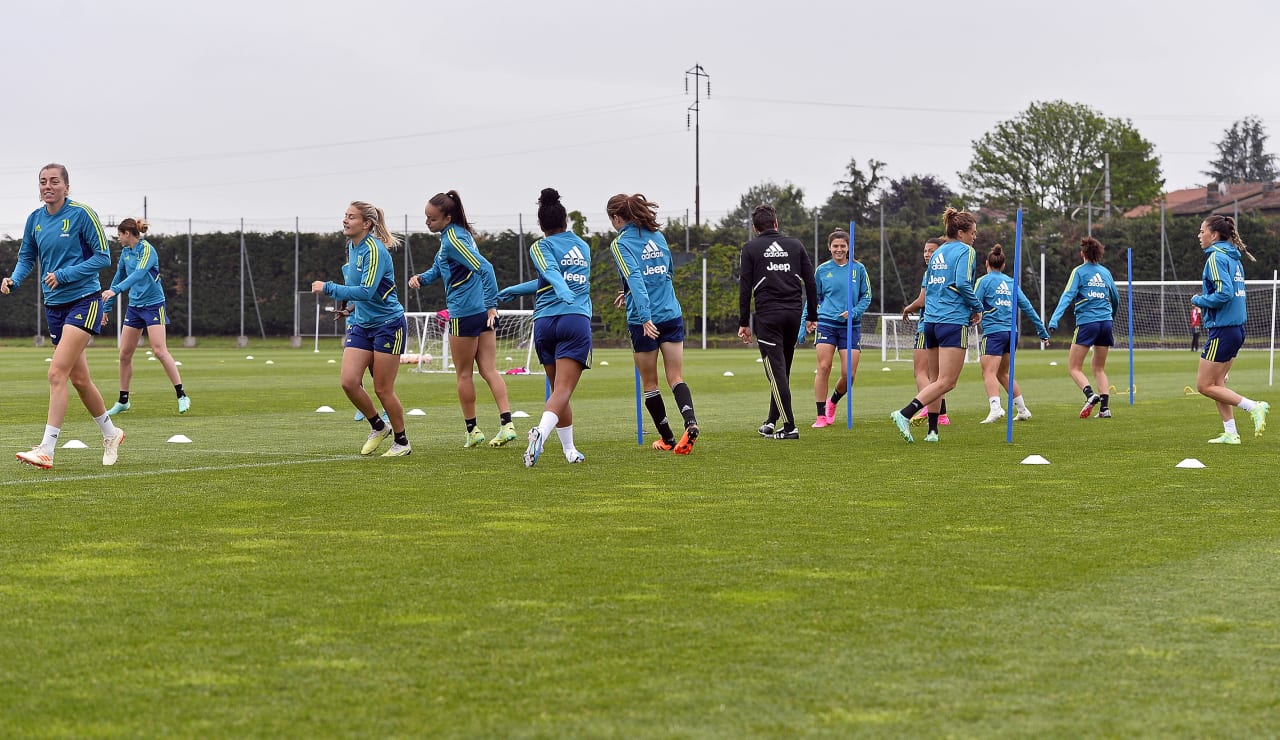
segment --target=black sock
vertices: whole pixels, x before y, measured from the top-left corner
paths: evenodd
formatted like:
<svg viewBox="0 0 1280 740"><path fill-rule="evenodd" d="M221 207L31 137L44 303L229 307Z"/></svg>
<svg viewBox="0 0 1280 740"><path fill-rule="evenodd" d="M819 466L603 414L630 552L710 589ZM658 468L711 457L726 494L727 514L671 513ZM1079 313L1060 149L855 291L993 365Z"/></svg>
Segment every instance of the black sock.
<svg viewBox="0 0 1280 740"><path fill-rule="evenodd" d="M928 412L927 416L928 420L928 431L931 433L938 433L938 421L941 413Z"/></svg>
<svg viewBox="0 0 1280 740"><path fill-rule="evenodd" d="M370 424L373 431L382 431L386 424L377 413L371 417L366 417L366 419Z"/></svg>
<svg viewBox="0 0 1280 740"><path fill-rule="evenodd" d="M408 441L406 431L402 431L393 433L394 439L394 443L404 446L408 446Z"/></svg>
<svg viewBox="0 0 1280 740"><path fill-rule="evenodd" d="M694 411L691 393L686 383L682 381L672 386L673 396L686 427L697 423Z"/></svg>
<svg viewBox="0 0 1280 740"><path fill-rule="evenodd" d="M838 390L834 391L829 400L833 405L836 404L844 397L845 393Z"/></svg>
<svg viewBox="0 0 1280 740"><path fill-rule="evenodd" d="M673 443L674 437L666 415L665 404L659 390L644 391L644 403L652 418L663 441L669 444Z"/></svg>
<svg viewBox="0 0 1280 740"><path fill-rule="evenodd" d="M1083 393L1086 399L1087 400L1091 400L1094 394L1092 389L1090 385L1086 385L1083 390Z"/></svg>
<svg viewBox="0 0 1280 740"><path fill-rule="evenodd" d="M174 386L178 398L182 398L182 397L186 396L185 392L181 383Z"/></svg>
<svg viewBox="0 0 1280 740"><path fill-rule="evenodd" d="M905 418L909 420L915 416L924 406L914 397L909 404L900 411L901 415Z"/></svg>
<svg viewBox="0 0 1280 740"><path fill-rule="evenodd" d="M468 433L469 433L475 429L477 424L476 418L472 417L474 418L465 419L466 429Z"/></svg>
<svg viewBox="0 0 1280 740"><path fill-rule="evenodd" d="M504 426L508 424L512 423L512 416L510 411L500 412L500 425Z"/></svg>
<svg viewBox="0 0 1280 740"><path fill-rule="evenodd" d="M942 398L940 405L940 409L939 413L944 415L947 414L947 410L946 399Z"/></svg>
<svg viewBox="0 0 1280 740"><path fill-rule="evenodd" d="M121 390L119 394L119 404L128 404L130 392L127 390Z"/></svg>
<svg viewBox="0 0 1280 740"><path fill-rule="evenodd" d="M826 409L826 401L816 401L817 416L821 417L825 417Z"/></svg>
<svg viewBox="0 0 1280 740"><path fill-rule="evenodd" d="M1109 394L1100 394L1100 406L1101 410L1109 410Z"/></svg>

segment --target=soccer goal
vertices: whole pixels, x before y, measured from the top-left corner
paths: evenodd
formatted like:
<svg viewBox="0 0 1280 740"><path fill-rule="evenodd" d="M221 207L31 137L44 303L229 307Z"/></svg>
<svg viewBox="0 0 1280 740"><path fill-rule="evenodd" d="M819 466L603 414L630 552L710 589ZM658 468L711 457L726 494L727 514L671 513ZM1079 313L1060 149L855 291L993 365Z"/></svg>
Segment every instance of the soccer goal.
<svg viewBox="0 0 1280 740"><path fill-rule="evenodd" d="M912 361L919 318L919 314L909 315L906 321L898 314L879 314L865 313L862 319L862 346L864 351L879 346L882 362ZM967 332L967 339L965 363L979 362L979 343L980 337L975 327L968 327Z"/></svg>
<svg viewBox="0 0 1280 740"><path fill-rule="evenodd" d="M1201 281L1133 281L1132 286L1124 281L1117 281L1121 307L1114 322L1114 331L1118 342L1129 333L1128 305L1130 289L1133 297L1133 341L1135 349L1188 349L1193 346L1190 323L1191 297L1203 292ZM1246 283L1246 339L1243 349L1264 350L1272 347L1273 303L1274 282L1269 279L1248 279ZM1202 346L1206 330L1201 328L1197 344Z"/></svg>
<svg viewBox="0 0 1280 740"><path fill-rule="evenodd" d="M499 370L508 374L541 374L541 367L537 362L533 346L533 310L500 309L496 336L497 344L497 366ZM449 354L447 312L406 312L409 334L417 338L417 358L408 358L416 372L448 372L452 370L453 364Z"/></svg>

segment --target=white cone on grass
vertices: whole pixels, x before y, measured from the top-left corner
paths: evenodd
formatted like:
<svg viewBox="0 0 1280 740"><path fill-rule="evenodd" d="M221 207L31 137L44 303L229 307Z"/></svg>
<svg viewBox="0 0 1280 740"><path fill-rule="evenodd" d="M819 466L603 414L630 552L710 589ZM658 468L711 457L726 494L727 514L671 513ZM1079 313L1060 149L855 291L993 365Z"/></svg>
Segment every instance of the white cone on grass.
<svg viewBox="0 0 1280 740"><path fill-rule="evenodd" d="M184 444L188 444L192 443L192 440L184 435L178 434L171 437L167 440L167 443Z"/></svg>
<svg viewBox="0 0 1280 740"><path fill-rule="evenodd" d="M420 408L414 408L406 412L406 415L411 416L425 416L426 412Z"/></svg>
<svg viewBox="0 0 1280 740"><path fill-rule="evenodd" d="M1030 455L1021 461L1021 464L1026 465L1047 465L1051 464L1047 459L1039 455Z"/></svg>
<svg viewBox="0 0 1280 740"><path fill-rule="evenodd" d="M731 371L725 371L723 374L724 377L733 377L736 375Z"/></svg>
<svg viewBox="0 0 1280 740"><path fill-rule="evenodd" d="M529 414L523 411L517 410L512 412L512 418L528 418Z"/></svg>
<svg viewBox="0 0 1280 740"><path fill-rule="evenodd" d="M335 413L335 410L331 407L327 405L322 405L316 409L316 413Z"/></svg>
<svg viewBox="0 0 1280 740"><path fill-rule="evenodd" d="M76 439L70 439L61 446L64 449L83 449L88 447L83 441Z"/></svg>
<svg viewBox="0 0 1280 740"><path fill-rule="evenodd" d="M1181 461L1174 467L1178 468L1197 469L1202 469L1206 467L1199 459L1189 458Z"/></svg>

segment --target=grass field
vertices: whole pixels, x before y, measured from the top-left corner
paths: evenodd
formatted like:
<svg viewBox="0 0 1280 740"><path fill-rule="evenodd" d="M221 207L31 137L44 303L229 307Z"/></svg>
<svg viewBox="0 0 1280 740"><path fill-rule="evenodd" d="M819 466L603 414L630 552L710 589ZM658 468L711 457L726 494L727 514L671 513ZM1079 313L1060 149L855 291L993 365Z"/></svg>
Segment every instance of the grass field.
<svg viewBox="0 0 1280 740"><path fill-rule="evenodd" d="M331 339L319 353L276 346L176 349L194 408L179 418L159 364L137 354L133 410L117 418L128 435L115 468L103 468L98 430L74 401L61 439L83 439L89 449L60 449L51 472L10 463L0 466L0 734L8 736L792 736L1258 736L1275 734L1280 709L1280 505L1276 500L1279 427L1258 440L1241 412L1242 446L1224 448L1203 443L1222 431L1211 401L1183 393L1195 380L1191 351L1139 353L1137 406L1127 405L1127 356L1112 356L1113 420L1077 419L1081 398L1065 373L1065 351L1022 352L1017 367L1034 417L1006 444L1004 424L979 426L987 406L975 365L965 368L940 445L904 444L886 417L914 394L909 365L867 357L854 393L855 426L812 430L811 351L801 351L793 378L803 436L797 443L760 439L767 387L754 350L688 351L686 372L705 431L692 457L682 458L636 446L632 368L625 351L601 351L574 398L577 440L587 462L569 467L553 439L536 468L521 466L523 444L464 451L452 376L401 373L399 395L428 415L408 418L413 455L395 460L355 455L366 434L337 386L338 343ZM0 355L0 449L8 456L39 441L47 400L45 349L6 347ZM1250 397L1280 401L1267 382L1267 356L1254 352L1238 361L1230 384ZM543 378L509 378L515 408L540 415ZM110 404L116 385L113 349L91 348L90 365ZM496 413L481 385L481 427L492 434ZM1049 458L1049 466L1018 465L1030 453ZM1175 468L1194 456L1206 469Z"/></svg>

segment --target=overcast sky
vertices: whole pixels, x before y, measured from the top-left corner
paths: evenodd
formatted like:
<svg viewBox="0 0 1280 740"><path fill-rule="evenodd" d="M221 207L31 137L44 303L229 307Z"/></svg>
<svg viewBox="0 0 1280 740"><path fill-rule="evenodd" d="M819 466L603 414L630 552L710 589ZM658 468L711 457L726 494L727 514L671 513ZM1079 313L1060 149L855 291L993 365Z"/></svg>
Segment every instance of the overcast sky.
<svg viewBox="0 0 1280 740"><path fill-rule="evenodd" d="M538 191L551 185L597 229L607 228L603 203L616 192L642 192L662 205L662 217L680 217L694 206L694 133L686 128L686 70L700 63L710 76L712 97L701 100L702 220L718 222L748 188L763 181L792 182L804 189L808 206L822 205L851 157L886 161L889 177L932 173L956 188L976 138L1037 100L1065 99L1132 122L1160 155L1168 190L1198 185L1225 127L1247 115L1260 115L1274 137L1280 137L1274 30L1280 27L1280 2L1091 1L1049 3L987 0L906 2L510 0L298 1L45 0L5 3L0 63L4 115L0 140L0 234L18 235L37 198L38 167L53 160L69 166L73 197L93 206L105 219L148 213L160 231L234 229L243 216L250 228L273 229L337 230L347 202L362 198L383 207L397 226L420 230L425 198L448 188L460 190L472 221L482 230L514 228L521 211L531 232Z"/></svg>

